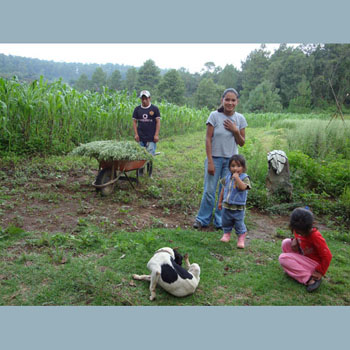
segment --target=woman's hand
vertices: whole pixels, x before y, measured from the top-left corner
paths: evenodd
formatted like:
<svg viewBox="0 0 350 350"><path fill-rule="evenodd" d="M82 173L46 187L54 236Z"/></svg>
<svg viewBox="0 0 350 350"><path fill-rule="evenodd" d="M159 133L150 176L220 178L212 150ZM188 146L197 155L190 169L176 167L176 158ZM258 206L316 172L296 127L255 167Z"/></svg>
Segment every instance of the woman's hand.
<svg viewBox="0 0 350 350"><path fill-rule="evenodd" d="M223 124L224 124L225 129L226 129L230 131L233 133L235 133L239 132L239 129L237 127L235 123L228 119L226 119Z"/></svg>
<svg viewBox="0 0 350 350"><path fill-rule="evenodd" d="M222 202L219 202L218 205L218 209L221 210L222 210Z"/></svg>
<svg viewBox="0 0 350 350"><path fill-rule="evenodd" d="M215 167L213 163L214 162L208 162L208 172L210 175L214 175L215 173Z"/></svg>

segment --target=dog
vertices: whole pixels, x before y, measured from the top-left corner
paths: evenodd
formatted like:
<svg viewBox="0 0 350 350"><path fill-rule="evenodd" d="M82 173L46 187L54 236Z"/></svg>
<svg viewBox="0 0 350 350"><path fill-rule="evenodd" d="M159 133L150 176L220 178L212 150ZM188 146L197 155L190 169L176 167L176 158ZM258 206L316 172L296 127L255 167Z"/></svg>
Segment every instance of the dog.
<svg viewBox="0 0 350 350"><path fill-rule="evenodd" d="M134 274L133 277L136 280L145 280L150 282L150 301L154 300L156 296L156 286L158 284L169 293L177 297L183 297L194 293L200 281L200 269L199 265L195 263L191 264L189 262L188 253L183 257L174 249L167 247L158 249L147 264L147 268L151 271L151 275L140 275ZM187 270L181 267L183 258L185 262Z"/></svg>

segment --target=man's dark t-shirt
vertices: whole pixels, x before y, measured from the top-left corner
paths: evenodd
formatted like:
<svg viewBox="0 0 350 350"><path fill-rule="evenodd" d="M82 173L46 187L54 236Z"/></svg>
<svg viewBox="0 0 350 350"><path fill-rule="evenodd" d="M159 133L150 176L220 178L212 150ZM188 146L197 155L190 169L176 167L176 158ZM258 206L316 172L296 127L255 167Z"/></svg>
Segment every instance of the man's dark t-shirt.
<svg viewBox="0 0 350 350"><path fill-rule="evenodd" d="M156 129L156 118L160 118L160 114L159 110L157 106L151 104L148 108L144 108L140 105L135 108L133 114L133 119L137 120L137 131L141 142L154 142L154 137Z"/></svg>

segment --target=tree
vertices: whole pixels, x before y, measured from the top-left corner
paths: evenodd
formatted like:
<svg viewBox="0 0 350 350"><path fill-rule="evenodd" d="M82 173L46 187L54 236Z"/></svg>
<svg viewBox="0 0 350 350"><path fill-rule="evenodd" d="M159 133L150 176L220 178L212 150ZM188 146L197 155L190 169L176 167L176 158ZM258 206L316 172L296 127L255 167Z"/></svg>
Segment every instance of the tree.
<svg viewBox="0 0 350 350"><path fill-rule="evenodd" d="M298 95L294 98L291 99L289 103L289 111L293 113L305 113L310 112L311 106L311 89L309 81L308 82L305 76L304 76L301 82L297 85Z"/></svg>
<svg viewBox="0 0 350 350"><path fill-rule="evenodd" d="M298 96L298 84L304 79L310 82L313 72L313 68L312 59L308 56L299 48L288 47L285 45L281 45L279 49L271 56L269 69L268 70L266 76L279 90L282 104L284 107L288 107L290 100Z"/></svg>
<svg viewBox="0 0 350 350"><path fill-rule="evenodd" d="M210 78L216 83L218 83L218 79L219 75L222 70L223 69L219 66L215 66L214 62L206 62L204 65L205 69L204 67L201 71L202 75L201 74L202 79L206 78Z"/></svg>
<svg viewBox="0 0 350 350"><path fill-rule="evenodd" d="M94 72L92 76L91 83L93 91L101 91L103 86L106 86L107 80L107 74L103 71L101 67L97 67Z"/></svg>
<svg viewBox="0 0 350 350"><path fill-rule="evenodd" d="M185 85L185 96L189 97L190 96L194 94L198 86L201 77L199 73L197 73L191 74L188 70L183 67L181 67L178 71L179 74Z"/></svg>
<svg viewBox="0 0 350 350"><path fill-rule="evenodd" d="M75 88L80 91L90 90L91 83L88 78L86 74L81 74L77 81L75 83Z"/></svg>
<svg viewBox="0 0 350 350"><path fill-rule="evenodd" d="M114 70L110 77L109 76L108 82L108 86L110 89L117 90L121 90L122 88L122 79L121 74L119 70Z"/></svg>
<svg viewBox="0 0 350 350"><path fill-rule="evenodd" d="M158 84L160 80L160 69L156 66L154 61L152 60L148 60L144 62L143 66L141 66L138 72L138 88L141 90L154 90Z"/></svg>
<svg viewBox="0 0 350 350"><path fill-rule="evenodd" d="M134 67L130 68L129 68L126 74L125 84L125 88L130 92L131 92L138 89L137 86L138 73L136 68Z"/></svg>
<svg viewBox="0 0 350 350"><path fill-rule="evenodd" d="M314 104L319 105L321 100L327 100L328 102L333 104L338 103L341 108L348 99L350 91L350 44L326 44L324 45L319 45L316 50L312 53L315 63L315 72L313 80L311 84Z"/></svg>
<svg viewBox="0 0 350 350"><path fill-rule="evenodd" d="M270 81L266 80L261 83L253 90L250 92L248 101L245 102L244 106L247 111L252 112L279 112L282 110L282 106L279 94L278 93L278 89L276 89Z"/></svg>
<svg viewBox="0 0 350 350"><path fill-rule="evenodd" d="M167 71L162 78L157 88L158 92L158 96L162 99L164 99L171 103L178 104L178 105L183 104L184 100L185 88L184 83L179 73L174 69Z"/></svg>
<svg viewBox="0 0 350 350"><path fill-rule="evenodd" d="M232 87L239 91L239 86L240 72L232 65L226 65L223 70L219 73L218 82L218 84L223 86L226 88Z"/></svg>
<svg viewBox="0 0 350 350"><path fill-rule="evenodd" d="M250 92L254 90L265 78L265 74L268 69L269 65L269 54L271 53L265 50L265 45L261 45L260 49L254 51L250 53L245 62L242 63L242 86L243 90L241 94L242 102L248 99Z"/></svg>
<svg viewBox="0 0 350 350"><path fill-rule="evenodd" d="M207 71L208 72L212 72L210 73L214 72L215 68L215 66L214 62L213 62L209 61L211 62L206 62L204 65Z"/></svg>
<svg viewBox="0 0 350 350"><path fill-rule="evenodd" d="M226 87L219 85L215 84L215 82L210 78L205 78L200 81L194 97L195 99L196 106L199 108L207 107L212 110L216 109L219 107L222 94Z"/></svg>

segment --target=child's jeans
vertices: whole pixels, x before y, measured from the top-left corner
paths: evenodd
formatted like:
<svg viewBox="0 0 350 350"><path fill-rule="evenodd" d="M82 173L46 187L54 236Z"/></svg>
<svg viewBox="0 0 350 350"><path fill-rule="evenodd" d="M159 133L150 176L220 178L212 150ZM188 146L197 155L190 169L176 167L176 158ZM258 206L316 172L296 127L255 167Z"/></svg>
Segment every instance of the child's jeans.
<svg viewBox="0 0 350 350"><path fill-rule="evenodd" d="M234 226L236 234L239 235L244 234L247 230L246 226L244 222L245 212L245 210L232 210L224 208L222 210L222 226L224 233L231 233L231 232Z"/></svg>
<svg viewBox="0 0 350 350"><path fill-rule="evenodd" d="M282 249L283 253L279 257L279 262L282 267L287 274L291 277L298 281L299 283L306 284L310 278L315 269L318 264L318 262L307 257L299 253L292 251L291 244L292 240L288 238L282 241Z"/></svg>

